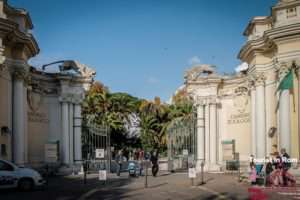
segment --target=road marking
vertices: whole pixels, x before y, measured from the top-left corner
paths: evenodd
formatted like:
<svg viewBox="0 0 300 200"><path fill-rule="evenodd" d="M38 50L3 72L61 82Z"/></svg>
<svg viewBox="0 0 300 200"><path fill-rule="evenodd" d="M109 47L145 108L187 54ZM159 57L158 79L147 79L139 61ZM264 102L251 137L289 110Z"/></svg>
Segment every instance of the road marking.
<svg viewBox="0 0 300 200"><path fill-rule="evenodd" d="M217 199L230 199L224 195L223 195L220 193L216 191L203 186L199 186L196 188L200 188L199 189L213 194L217 196Z"/></svg>

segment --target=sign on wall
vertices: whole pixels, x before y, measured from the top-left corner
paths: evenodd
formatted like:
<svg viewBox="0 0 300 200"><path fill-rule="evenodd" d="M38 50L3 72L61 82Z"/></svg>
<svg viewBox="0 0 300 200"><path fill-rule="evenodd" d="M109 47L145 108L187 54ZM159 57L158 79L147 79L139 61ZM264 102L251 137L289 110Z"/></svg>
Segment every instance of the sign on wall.
<svg viewBox="0 0 300 200"><path fill-rule="evenodd" d="M188 149L183 149L183 156L188 156Z"/></svg>
<svg viewBox="0 0 300 200"><path fill-rule="evenodd" d="M47 143L49 144L45 144L45 162L50 163L56 163L58 160L58 147L57 143Z"/></svg>
<svg viewBox="0 0 300 200"><path fill-rule="evenodd" d="M95 156L97 158L104 158L105 156L105 150L103 149L96 149Z"/></svg>
<svg viewBox="0 0 300 200"><path fill-rule="evenodd" d="M226 141L222 141L222 145L223 159L225 161L229 160L233 160L234 159L233 155L234 156L235 147L233 146L235 145L234 142L235 144L234 140L230 140Z"/></svg>

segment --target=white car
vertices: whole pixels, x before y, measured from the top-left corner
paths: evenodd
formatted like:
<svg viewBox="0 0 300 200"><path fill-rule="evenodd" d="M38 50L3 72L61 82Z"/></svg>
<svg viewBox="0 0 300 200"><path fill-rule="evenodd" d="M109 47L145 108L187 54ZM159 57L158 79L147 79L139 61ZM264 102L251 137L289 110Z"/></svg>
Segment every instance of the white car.
<svg viewBox="0 0 300 200"><path fill-rule="evenodd" d="M0 189L13 188L18 188L25 191L26 190L30 190L37 187L44 186L46 182L38 172L32 169L27 168L19 167L12 163L8 161L2 160L0 158Z"/></svg>

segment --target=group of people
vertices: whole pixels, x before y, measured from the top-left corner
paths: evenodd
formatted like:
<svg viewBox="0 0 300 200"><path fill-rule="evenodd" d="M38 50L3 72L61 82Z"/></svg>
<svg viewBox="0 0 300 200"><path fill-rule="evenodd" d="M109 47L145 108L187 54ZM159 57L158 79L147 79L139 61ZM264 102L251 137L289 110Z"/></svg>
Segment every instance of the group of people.
<svg viewBox="0 0 300 200"><path fill-rule="evenodd" d="M279 152L276 152L270 155L272 156L266 158L266 163L256 163L255 164L253 156L250 165L250 180L252 185L254 185L258 184L258 181L261 175L265 176L265 185L268 186L293 186L297 183L293 175L289 173L289 169L291 168L290 156L289 156L284 148Z"/></svg>
<svg viewBox="0 0 300 200"><path fill-rule="evenodd" d="M127 151L127 149L121 150L118 151L115 155L114 157L117 164L118 164L117 169L117 175L120 176L121 171L123 163L128 161L131 160L137 161L142 172L144 163L145 160L150 160L152 164L152 175L155 177L157 174L159 170L159 166L158 162L159 158L158 150L153 150L149 153L144 151L144 150L139 148L132 151Z"/></svg>

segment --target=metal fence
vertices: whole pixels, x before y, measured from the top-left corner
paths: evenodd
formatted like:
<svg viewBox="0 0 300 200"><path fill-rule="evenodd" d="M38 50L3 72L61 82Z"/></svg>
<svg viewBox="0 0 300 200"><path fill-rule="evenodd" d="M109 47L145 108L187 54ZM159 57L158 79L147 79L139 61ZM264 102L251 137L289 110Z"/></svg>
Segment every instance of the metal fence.
<svg viewBox="0 0 300 200"><path fill-rule="evenodd" d="M88 169L91 173L92 171L105 170L110 171L111 160L111 156L110 137L109 127L105 125L101 126L95 125L96 124L90 125L92 124L85 123L82 128L82 154L83 160L87 161L88 163ZM104 151L104 157L99 159L96 155L96 149L100 149Z"/></svg>
<svg viewBox="0 0 300 200"><path fill-rule="evenodd" d="M191 116L185 119L181 118L176 119L172 122L168 128L168 158L169 162L168 167L170 171L175 170L187 170L190 166L195 164L196 154L197 150L196 139L196 111Z"/></svg>

